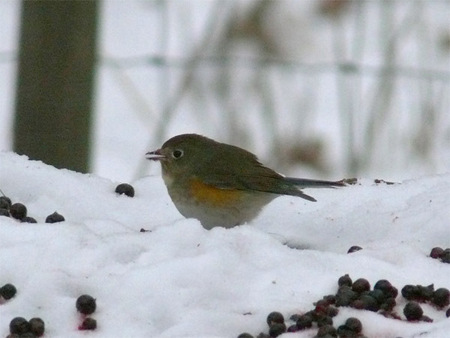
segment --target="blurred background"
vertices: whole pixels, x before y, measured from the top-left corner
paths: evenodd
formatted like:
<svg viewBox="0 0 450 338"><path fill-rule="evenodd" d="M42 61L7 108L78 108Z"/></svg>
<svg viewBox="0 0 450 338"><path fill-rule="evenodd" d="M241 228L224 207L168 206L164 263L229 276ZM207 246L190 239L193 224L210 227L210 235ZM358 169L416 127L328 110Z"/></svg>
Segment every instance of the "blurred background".
<svg viewBox="0 0 450 338"><path fill-rule="evenodd" d="M17 152L56 166L92 173L118 181L129 181L159 171L159 165L145 162L144 154L159 147L167 138L177 134L194 132L243 147L257 154L262 162L287 175L336 179L355 176L398 180L450 171L450 1L434 0L421 1L277 0L176 0L32 1L0 0L0 150Z"/></svg>

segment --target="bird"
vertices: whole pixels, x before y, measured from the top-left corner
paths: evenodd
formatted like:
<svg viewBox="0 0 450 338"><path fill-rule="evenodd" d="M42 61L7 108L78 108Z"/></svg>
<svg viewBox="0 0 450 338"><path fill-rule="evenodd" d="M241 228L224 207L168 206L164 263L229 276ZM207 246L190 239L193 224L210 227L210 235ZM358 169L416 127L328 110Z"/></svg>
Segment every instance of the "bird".
<svg viewBox="0 0 450 338"><path fill-rule="evenodd" d="M317 199L304 193L301 188L330 188L344 186L344 181L331 181L286 177L263 165L253 153L236 146L218 142L207 137L196 134L182 134L173 137L166 141L161 148L146 153L146 159L161 162L162 176L169 195L175 206L184 217L198 219L204 228L209 230L215 227L230 228L250 222L259 214L263 207L281 195L295 196L313 202Z"/></svg>

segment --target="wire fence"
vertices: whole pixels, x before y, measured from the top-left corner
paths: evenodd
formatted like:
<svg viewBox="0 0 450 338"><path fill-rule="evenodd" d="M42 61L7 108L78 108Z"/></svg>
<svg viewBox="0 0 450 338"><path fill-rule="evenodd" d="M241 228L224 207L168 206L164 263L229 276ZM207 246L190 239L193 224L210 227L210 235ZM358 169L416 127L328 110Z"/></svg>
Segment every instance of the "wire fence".
<svg viewBox="0 0 450 338"><path fill-rule="evenodd" d="M269 161L283 163L286 167L305 166L326 174L359 175L372 172L407 171L413 167L429 172L447 171L450 166L450 56L450 1L347 1L343 0L303 1L280 0L183 2L159 0L151 1L105 2L102 17L103 34L116 25L123 33L117 44L128 44L138 34L149 44L142 53L131 49L129 55L121 55L104 47L98 58L99 72L103 72L129 104L129 112L143 122L149 135L148 149L164 140L175 130L185 130L187 126L196 125L196 131L255 150ZM1 52L0 63L15 62L15 53ZM136 170L136 177L145 171L142 162ZM117 13L123 14L119 23Z"/></svg>
<svg viewBox="0 0 450 338"><path fill-rule="evenodd" d="M193 121L199 122L199 129L238 144L250 144L275 161L292 164L298 162L323 172L340 172L352 175L379 170L383 172L406 169L416 166L427 171L438 171L449 167L450 161L442 159L450 143L450 30L448 23L450 3L438 1L377 1L323 1L296 6L292 1L247 1L209 2L209 9L203 12L203 28L196 31L193 24L175 25L186 13L187 7L178 8L171 2L160 1L157 6L150 6L148 10L160 13L160 31L165 31L154 53L121 57L101 56L100 65L119 73L118 81L142 116L157 118L158 123L151 124L149 147L165 139L180 114L191 115ZM139 94L130 74L143 69L158 73L160 81L159 90L152 94ZM195 41L192 45L174 51L169 45L168 39ZM150 105L156 100L160 105Z"/></svg>

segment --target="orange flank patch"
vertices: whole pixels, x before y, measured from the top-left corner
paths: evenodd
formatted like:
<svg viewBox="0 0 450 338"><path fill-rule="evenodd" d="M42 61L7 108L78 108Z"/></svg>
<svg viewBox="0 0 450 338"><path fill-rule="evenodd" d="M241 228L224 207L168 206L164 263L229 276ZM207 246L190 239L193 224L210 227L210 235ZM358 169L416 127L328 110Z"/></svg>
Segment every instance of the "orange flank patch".
<svg viewBox="0 0 450 338"><path fill-rule="evenodd" d="M191 194L197 202L214 205L215 206L224 206L236 203L240 200L243 192L239 190L233 189L222 189L203 183L199 179L194 179L191 184Z"/></svg>

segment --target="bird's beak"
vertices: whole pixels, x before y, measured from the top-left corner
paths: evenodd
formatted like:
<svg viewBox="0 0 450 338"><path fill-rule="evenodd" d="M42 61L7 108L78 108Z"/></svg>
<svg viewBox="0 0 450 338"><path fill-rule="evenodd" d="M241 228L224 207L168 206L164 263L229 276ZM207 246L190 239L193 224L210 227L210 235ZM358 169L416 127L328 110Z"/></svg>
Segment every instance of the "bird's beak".
<svg viewBox="0 0 450 338"><path fill-rule="evenodd" d="M160 149L146 153L146 158L149 160L158 161L166 158L166 156L161 153L161 149Z"/></svg>

